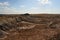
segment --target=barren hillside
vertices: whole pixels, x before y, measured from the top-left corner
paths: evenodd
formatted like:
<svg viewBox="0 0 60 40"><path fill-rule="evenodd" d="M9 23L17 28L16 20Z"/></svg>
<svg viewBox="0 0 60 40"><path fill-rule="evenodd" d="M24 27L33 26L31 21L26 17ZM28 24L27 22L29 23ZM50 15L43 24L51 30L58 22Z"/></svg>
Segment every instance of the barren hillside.
<svg viewBox="0 0 60 40"><path fill-rule="evenodd" d="M19 15L0 15L0 40L60 40L60 15L54 14L56 15L50 14L28 14L30 15L26 14L21 14Z"/></svg>

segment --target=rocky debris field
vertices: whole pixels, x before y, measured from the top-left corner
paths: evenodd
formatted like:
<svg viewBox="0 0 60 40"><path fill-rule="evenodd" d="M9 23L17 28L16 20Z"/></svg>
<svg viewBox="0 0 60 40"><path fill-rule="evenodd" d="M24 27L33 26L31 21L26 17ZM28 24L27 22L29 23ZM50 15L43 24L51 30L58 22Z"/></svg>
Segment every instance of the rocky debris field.
<svg viewBox="0 0 60 40"><path fill-rule="evenodd" d="M13 15L6 15L8 14L4 15L5 14L1 15L0 13L0 40L60 40L60 15L56 14L27 14Z"/></svg>

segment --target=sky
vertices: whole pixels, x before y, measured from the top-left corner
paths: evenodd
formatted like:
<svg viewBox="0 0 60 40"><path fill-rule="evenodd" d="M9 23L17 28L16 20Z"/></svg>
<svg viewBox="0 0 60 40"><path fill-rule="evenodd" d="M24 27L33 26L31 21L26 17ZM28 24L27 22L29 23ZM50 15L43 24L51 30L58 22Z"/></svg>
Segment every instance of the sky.
<svg viewBox="0 0 60 40"><path fill-rule="evenodd" d="M16 14L29 13L33 13L31 14L36 13L51 13L55 14L56 13L60 13L60 0L0 0L0 14Z"/></svg>

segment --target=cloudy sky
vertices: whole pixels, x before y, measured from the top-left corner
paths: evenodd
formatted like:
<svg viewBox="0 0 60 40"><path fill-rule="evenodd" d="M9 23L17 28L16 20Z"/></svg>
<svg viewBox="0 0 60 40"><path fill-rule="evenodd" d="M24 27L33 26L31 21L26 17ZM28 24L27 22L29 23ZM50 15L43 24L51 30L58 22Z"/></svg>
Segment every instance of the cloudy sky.
<svg viewBox="0 0 60 40"><path fill-rule="evenodd" d="M19 14L28 12L29 13L60 13L60 0L0 0L0 14L15 14L13 13L17 14L18 13Z"/></svg>

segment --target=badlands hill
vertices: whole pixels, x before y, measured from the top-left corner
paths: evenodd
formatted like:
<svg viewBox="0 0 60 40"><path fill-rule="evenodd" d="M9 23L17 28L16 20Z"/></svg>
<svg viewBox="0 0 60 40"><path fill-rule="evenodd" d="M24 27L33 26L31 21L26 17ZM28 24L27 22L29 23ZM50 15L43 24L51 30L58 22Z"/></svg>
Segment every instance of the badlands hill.
<svg viewBox="0 0 60 40"><path fill-rule="evenodd" d="M1 15L0 13L0 40L60 40L60 15L56 14L27 14L13 15Z"/></svg>

